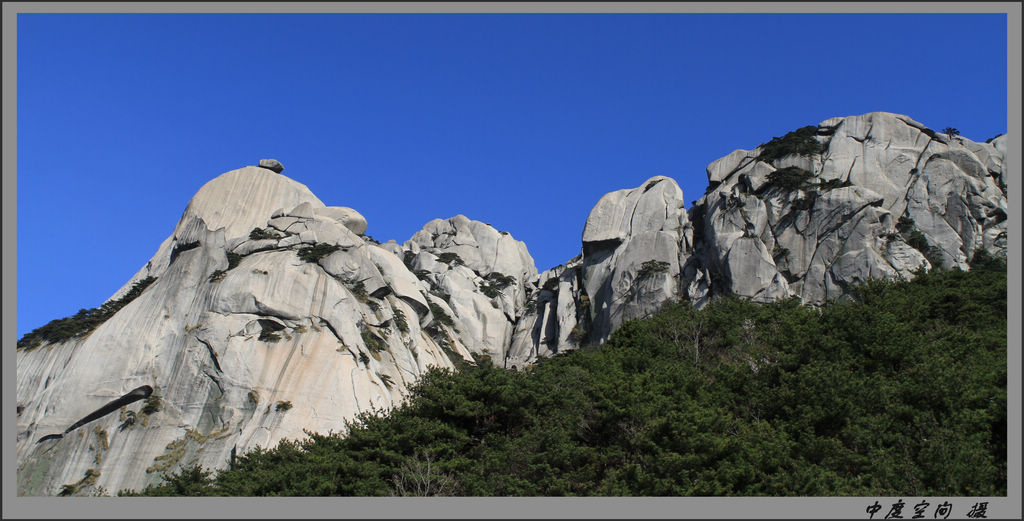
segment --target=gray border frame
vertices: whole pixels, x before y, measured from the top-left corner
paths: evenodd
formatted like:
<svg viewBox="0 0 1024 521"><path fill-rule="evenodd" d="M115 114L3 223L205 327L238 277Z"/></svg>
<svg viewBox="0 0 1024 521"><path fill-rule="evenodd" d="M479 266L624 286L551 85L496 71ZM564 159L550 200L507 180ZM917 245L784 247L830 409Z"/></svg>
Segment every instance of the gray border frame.
<svg viewBox="0 0 1024 521"><path fill-rule="evenodd" d="M910 507L923 499L935 505L947 500L955 506L950 519L965 518L966 511L977 501L988 501L990 519L1021 519L1021 320L1010 320L1008 335L1008 435L1008 497L966 497L740 498L309 498L31 498L16 496L14 411L16 382L16 234L17 202L16 153L16 53L17 13L548 13L1003 13L1007 14L1008 54L1008 145L1006 162L1018 174L1008 182L1012 204L1021 200L1021 4L1016 2L868 2L818 3L568 2L429 2L278 3L274 2L167 2L140 3L118 2L11 2L2 4L3 80L2 279L3 289L2 327L3 333L3 518L74 518L101 519L142 517L165 518L536 518L786 518L790 519L837 518L866 519L865 507L877 500L884 508L876 515L881 519L891 503L902 500ZM1012 211L1008 220L1008 317L1021 317L1021 214Z"/></svg>

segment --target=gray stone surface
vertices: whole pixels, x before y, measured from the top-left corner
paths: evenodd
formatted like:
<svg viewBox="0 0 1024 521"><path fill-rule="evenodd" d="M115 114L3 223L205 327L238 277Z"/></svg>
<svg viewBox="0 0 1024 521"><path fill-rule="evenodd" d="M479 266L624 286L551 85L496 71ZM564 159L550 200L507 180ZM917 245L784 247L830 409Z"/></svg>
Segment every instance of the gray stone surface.
<svg viewBox="0 0 1024 521"><path fill-rule="evenodd" d="M352 213L328 210L299 184L263 169L251 167L223 175L203 187L190 203L177 228L136 278L149 274L159 277L145 292L87 336L56 345L18 351L18 403L25 407L18 419L18 490L26 495L55 495L63 485L78 482L89 468L101 475L83 494L95 493L98 486L111 493L159 481L159 475L193 461L211 469L221 467L231 452L275 445L280 438L304 438L304 429L323 432L340 429L360 412L399 404L410 385L430 366L453 367L453 358L472 356L458 337L446 351L417 318L430 313L419 281L392 252L363 242L350 227ZM106 416L60 440L36 443L42 436L62 430L84 415L139 385L151 385L164 400L164 409L123 430L118 413ZM315 263L298 259L296 236L250 241L248 234L255 227L267 228L276 209L298 207L273 225L303 223L311 240L343 247ZM240 264L228 270L227 251L243 254ZM384 349L369 345L364 332L377 336ZM399 310L406 316L405 332L393 320ZM290 411L275 410L281 400L293 403ZM170 443L182 445L179 452L168 456ZM363 292L356 291L354 281L363 281ZM107 437L107 446L101 448L100 431ZM137 412L142 402L128 407ZM221 207L237 209L231 215Z"/></svg>
<svg viewBox="0 0 1024 521"><path fill-rule="evenodd" d="M25 495L55 495L63 485L78 482L89 469L101 472L95 484L111 493L126 488L140 489L192 461L211 468L222 467L229 454L304 436L304 430L337 431L360 412L396 406L429 366L455 367L454 360L487 356L498 366L521 369L541 358L604 340L626 320L647 316L673 300L688 300L699 309L722 294L734 294L762 302L795 296L812 305L847 295L850 286L878 278L908 277L936 262L965 269L979 247L1005 256L1007 239L1006 136L982 144L937 134L904 115L875 113L829 119L820 124L823 153L810 156L785 155L770 163L757 159L763 149L737 150L706 167L711 189L687 213L682 192L673 179L656 175L638 187L611 192L600 199L585 221L580 254L562 265L539 274L525 244L485 223L462 216L431 221L406 242L377 245L366 239L367 221L353 208L323 205L305 186L265 168L247 167L218 176L200 189L155 255L111 298L119 298L143 277L158 277L146 291L87 336L17 353L17 441L18 493ZM152 386L165 402L161 411L124 430L113 413L59 440L37 441L142 384ZM808 170L813 180L796 190L772 185L772 174L789 166ZM313 263L300 259L298 249L321 244L337 248ZM275 232L278 238L252 240L248 235L256 227ZM909 245L913 229L932 246L921 251ZM229 270L228 251L243 257ZM279 401L292 402L290 411L275 410ZM509 277L504 286L495 285L498 275Z"/></svg>
<svg viewBox="0 0 1024 521"><path fill-rule="evenodd" d="M274 159L261 159L258 164L259 167L268 169L274 172L279 174L283 171L284 167L278 160Z"/></svg>
<svg viewBox="0 0 1024 521"><path fill-rule="evenodd" d="M1005 254L1006 197L999 185L1003 162L998 139L991 144L977 144L965 138L952 140L905 116L881 112L826 120L818 128L834 127L834 133L815 138L826 147L822 153L810 156L786 155L770 164L750 159L756 152L737 151L707 167L709 180L720 183L697 203L705 212L699 265L708 270L711 281L705 288L697 286L687 291L692 300L709 289L712 294L736 293L762 301L797 295L808 303L819 304L847 293L845 287L874 278L911 277L918 266L932 266L924 257L929 256L946 267L968 268L968 260L982 246L998 255ZM770 185L766 172L791 166L806 169L814 179L802 189L790 190ZM915 251L906 242L910 229L901 234L896 228L900 218L911 219L913 227L928 241L931 251ZM853 186L829 189L814 186L830 180L849 183Z"/></svg>

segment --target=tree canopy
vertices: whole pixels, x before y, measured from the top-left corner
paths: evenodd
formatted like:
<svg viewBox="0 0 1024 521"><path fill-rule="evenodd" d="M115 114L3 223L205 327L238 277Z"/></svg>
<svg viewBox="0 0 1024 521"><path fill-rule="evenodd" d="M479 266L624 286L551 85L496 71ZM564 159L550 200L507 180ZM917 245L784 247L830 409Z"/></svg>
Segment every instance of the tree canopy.
<svg viewBox="0 0 1024 521"><path fill-rule="evenodd" d="M431 369L413 388L409 401L388 413L366 413L350 424L348 435L315 433L236 457L231 470L184 468L139 492L123 491L122 495L201 495L224 496L302 495L637 496L998 496L1007 494L1006 265L987 257L969 272L954 270L922 274L910 282L875 281L854 289L853 298L814 309L791 300L762 305L736 298L722 298L697 311L684 302L671 305L650 318L627 322L605 342L540 361L523 371L509 371L484 363L451 370Z"/></svg>

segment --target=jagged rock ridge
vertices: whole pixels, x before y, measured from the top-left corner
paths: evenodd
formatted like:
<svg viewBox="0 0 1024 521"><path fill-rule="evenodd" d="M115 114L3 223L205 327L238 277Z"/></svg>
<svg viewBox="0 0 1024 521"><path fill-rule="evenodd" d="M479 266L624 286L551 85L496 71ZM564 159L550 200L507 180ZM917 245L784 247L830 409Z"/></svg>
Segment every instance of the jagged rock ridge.
<svg viewBox="0 0 1024 521"><path fill-rule="evenodd" d="M934 262L966 269L968 260L978 248L1006 255L1005 135L984 144L936 133L902 115L874 113L827 120L749 150L738 150L708 166L709 191L687 212L677 182L663 175L602 197L585 221L580 254L561 266L539 273L525 245L508 234L462 216L431 221L405 243L377 243L365 235L367 221L352 208L326 206L304 186L280 174L284 167L274 159L223 174L202 187L153 258L111 299L124 297L138 281L157 280L88 335L18 351L18 486L20 495L55 494L68 484L79 493L142 487L182 464L224 467L233 453L303 436L303 430L338 431L359 412L393 407L428 366L453 367L458 360L478 360L516 369L587 342L601 342L626 320L646 316L671 300L686 299L701 307L717 295L734 293L763 302L795 296L814 305L843 295L848 286L871 278L905 276ZM40 441L135 387L151 385L164 406L147 414L127 408L94 421L57 440Z"/></svg>

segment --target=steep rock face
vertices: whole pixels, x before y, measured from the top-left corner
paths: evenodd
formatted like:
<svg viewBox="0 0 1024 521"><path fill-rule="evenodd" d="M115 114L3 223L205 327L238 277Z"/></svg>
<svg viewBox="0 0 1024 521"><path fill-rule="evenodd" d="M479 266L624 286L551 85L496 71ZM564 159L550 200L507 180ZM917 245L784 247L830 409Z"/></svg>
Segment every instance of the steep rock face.
<svg viewBox="0 0 1024 521"><path fill-rule="evenodd" d="M647 180L641 187L609 193L600 199L588 217L582 236L583 257L580 269L583 289L590 300L591 340L603 341L624 321L649 315L655 311L666 301L679 295L680 271L692 249L692 236L681 190L675 181L662 175Z"/></svg>
<svg viewBox="0 0 1024 521"><path fill-rule="evenodd" d="M224 467L232 452L275 445L281 438L302 438L303 430L340 431L358 412L393 407L428 366L453 367L453 360L473 358L465 343L433 310L456 313L429 292L431 286L415 277L393 252L357 234L366 231L365 220L352 209L324 207L305 187L265 169L249 167L220 176L203 187L190 203L173 234L142 273L158 277L143 293L85 337L18 352L18 485L20 495L56 494L64 485L78 486L80 493L141 487L158 480L161 473L195 461L207 467ZM146 415L138 403L71 431L61 439L39 441L49 434L59 433L101 405L140 385L151 385L164 404L160 411Z"/></svg>
<svg viewBox="0 0 1024 521"><path fill-rule="evenodd" d="M427 283L433 293L450 309L456 335L463 344L474 347L474 352L488 356L496 365L503 365L509 353L514 327L519 319L527 297L528 285L537 275L536 267L524 243L484 223L460 215L446 220L435 219L402 245L402 254L410 268Z"/></svg>
<svg viewBox="0 0 1024 521"><path fill-rule="evenodd" d="M795 296L812 305L845 295L850 285L875 278L912 277L917 269L938 264L963 268L978 248L1006 255L1005 135L984 144L935 132L903 115L875 113L824 121L748 150L738 150L708 165L709 190L687 213L677 182L662 175L601 197L585 222L579 256L539 274L524 243L464 215L431 221L405 243L377 243L365 235L368 222L352 208L326 206L301 184L279 174L280 162L239 169L219 176L202 187L152 259L111 300L121 297L148 276L157 280L88 335L17 352L18 491L24 495L54 495L66 484L84 494L140 487L159 480L160 472L196 462L209 468L226 467L232 453L304 436L303 431L341 431L359 412L394 407L429 366L452 367L460 360L489 360L500 367L522 368L541 358L607 339L624 321L648 315L670 301L683 299L700 308L717 295L734 294L764 302ZM162 410L146 413L140 401L60 436L53 436L108 402L146 384L163 400Z"/></svg>
<svg viewBox="0 0 1024 521"><path fill-rule="evenodd" d="M535 283L530 284L527 289L529 296L522 315L517 323L505 364L506 368L522 368L540 358L554 355L561 351L573 349L585 342L590 323L589 308L590 301L581 284L581 271L582 256L578 256L567 263L541 273Z"/></svg>
<svg viewBox="0 0 1024 521"><path fill-rule="evenodd" d="M536 294L516 330L510 359L518 366L529 363L539 357L574 348L585 342L602 342L624 321L649 315L661 307L664 303L681 295L682 270L692 250L692 231L684 205L683 193L674 179L662 176L649 178L641 187L616 191L603 196L589 215L582 236L582 255L564 265L545 272L539 277Z"/></svg>
<svg viewBox="0 0 1024 521"><path fill-rule="evenodd" d="M916 269L937 264L968 269L968 261L979 247L1005 255L1006 198L1000 183L1004 172L998 139L989 145L935 132L906 117L887 113L872 113L861 116L829 119L813 127L794 132L751 151L738 150L708 166L709 190L692 211L702 214L700 261L713 294L733 293L764 302L797 295L805 302L816 304L844 295L848 286L874 278L912 277ZM704 290L693 289L688 296L696 300Z"/></svg>
<svg viewBox="0 0 1024 521"><path fill-rule="evenodd" d="M268 169L255 166L247 166L223 174L206 183L190 201L172 234L162 243L157 252L111 299L120 298L138 281L150 276L159 277L177 254L195 246L196 242L190 235L196 233L194 218L200 219L212 230L224 228L225 237L230 238L245 236L255 227L264 226L269 215L274 212L293 208L307 202L311 207L324 208L324 204L304 185Z"/></svg>

